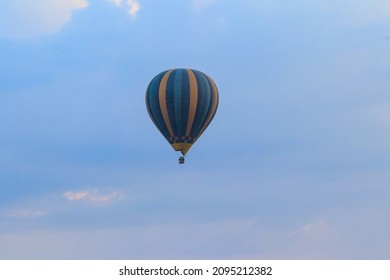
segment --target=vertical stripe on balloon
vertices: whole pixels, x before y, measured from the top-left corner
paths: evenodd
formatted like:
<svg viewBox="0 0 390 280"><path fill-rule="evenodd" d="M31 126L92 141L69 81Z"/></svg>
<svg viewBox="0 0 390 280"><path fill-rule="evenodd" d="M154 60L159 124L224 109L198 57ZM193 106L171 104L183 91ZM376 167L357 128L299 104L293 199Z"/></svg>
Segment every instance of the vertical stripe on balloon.
<svg viewBox="0 0 390 280"><path fill-rule="evenodd" d="M163 77L160 83L158 94L159 98L160 105L160 109L164 120L164 122L169 132L170 136L170 137L174 137L174 135L169 117L168 112L166 98L166 93L167 81L169 76L172 71L173 70L169 70Z"/></svg>
<svg viewBox="0 0 390 280"><path fill-rule="evenodd" d="M213 80L206 75L206 77L208 80L211 86L212 90L212 104L210 109L211 109L208 113L208 117L202 128L200 132L197 136L198 137L202 134L209 124L213 118L216 112L218 105L218 91L216 86Z"/></svg>
<svg viewBox="0 0 390 280"><path fill-rule="evenodd" d="M189 109L187 126L186 131L186 137L190 136L190 134L193 123L195 116L198 98L198 87L196 78L194 74L191 70L187 70L188 76L189 76L190 86L190 98Z"/></svg>
<svg viewBox="0 0 390 280"><path fill-rule="evenodd" d="M161 80L163 76L167 71L164 71L155 77L151 82L148 87L146 97L147 110L152 120L156 126L164 136L165 137L169 137L169 132L163 120L160 108L160 106L158 98L158 90Z"/></svg>

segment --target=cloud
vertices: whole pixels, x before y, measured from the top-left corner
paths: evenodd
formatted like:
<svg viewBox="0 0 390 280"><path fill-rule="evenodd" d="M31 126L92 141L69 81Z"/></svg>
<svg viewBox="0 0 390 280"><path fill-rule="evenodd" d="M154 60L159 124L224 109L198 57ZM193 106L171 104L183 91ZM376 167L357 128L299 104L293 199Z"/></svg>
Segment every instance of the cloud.
<svg viewBox="0 0 390 280"><path fill-rule="evenodd" d="M123 197L121 193L119 191L115 191L108 193L104 194L100 193L97 189L92 191L86 191L70 192L66 192L62 195L69 201L87 201L101 203L105 203Z"/></svg>
<svg viewBox="0 0 390 280"><path fill-rule="evenodd" d="M88 196L89 192L85 191L82 191L78 192L68 192L64 193L65 198L71 201L78 200L82 200L86 198Z"/></svg>
<svg viewBox="0 0 390 280"><path fill-rule="evenodd" d="M206 8L214 4L217 0L193 0L193 5L195 12L201 12Z"/></svg>
<svg viewBox="0 0 390 280"><path fill-rule="evenodd" d="M0 38L26 38L49 34L58 32L71 18L73 11L88 7L88 0L20 0L16 1L12 0L2 0L0 3Z"/></svg>
<svg viewBox="0 0 390 280"><path fill-rule="evenodd" d="M373 22L389 22L390 14L390 2L387 0L375 0L367 2L368 1L359 1L356 3L352 0L348 0L348 6L344 6L346 13L351 6L352 10L352 18L354 22L358 23L365 24Z"/></svg>
<svg viewBox="0 0 390 280"><path fill-rule="evenodd" d="M122 4L122 0L110 0L110 1L115 3L116 6L120 6Z"/></svg>
<svg viewBox="0 0 390 280"><path fill-rule="evenodd" d="M224 220L220 221L197 223L173 223L165 224L161 223L142 225L132 225L123 227L86 229L79 230L66 228L61 230L55 229L20 231L11 231L0 234L0 258L26 258L33 259L42 258L55 259L60 258L97 259L102 258L106 259L131 258L155 259L184 258L207 258L216 259L237 257L237 253L242 250L242 246L250 250L255 247L258 236L263 234L255 226L253 220ZM249 237L257 239L248 240L248 232L256 231ZM66 246L71 243L76 246ZM238 257L245 257L241 253ZM126 240L125 245L122 240ZM208 250L204 250L207 246Z"/></svg>
<svg viewBox="0 0 390 280"><path fill-rule="evenodd" d="M349 26L362 26L377 22L389 22L390 18L390 2L387 0L374 0L370 1L360 0L346 0L342 1L332 0L319 0L315 1L305 0L298 3L294 2L286 3L280 1L264 0L245 0L241 3L264 13L270 13L280 19L280 12L288 13L290 16L295 14L301 17L304 14L312 17L315 13L318 18L326 19L331 25L337 24L341 24ZM195 2L207 2L207 0L198 0Z"/></svg>
<svg viewBox="0 0 390 280"><path fill-rule="evenodd" d="M314 222L304 224L300 229L294 232L294 234L298 236L307 240L308 239L313 239L315 240L320 239L324 239L330 236L330 232L331 232L329 224L327 223L323 220L319 220Z"/></svg>
<svg viewBox="0 0 390 280"><path fill-rule="evenodd" d="M139 4L136 0L128 0L128 4L129 8L128 12L130 16L135 17L138 12L140 9L141 8Z"/></svg>
<svg viewBox="0 0 390 280"><path fill-rule="evenodd" d="M275 242L279 242L282 246L277 248L279 249L278 258L283 257L287 259L320 259L329 258L332 256L332 252L330 244L337 242L337 237L335 233L335 230L329 222L319 217L317 220L299 225L283 233L277 232ZM284 248L282 253L282 247Z"/></svg>
<svg viewBox="0 0 390 280"><path fill-rule="evenodd" d="M135 18L137 14L141 8L141 7L138 1L136 0L127 0L126 7L128 14L133 18ZM108 0L111 2L115 4L115 6L119 7L122 6L123 2L122 0Z"/></svg>
<svg viewBox="0 0 390 280"><path fill-rule="evenodd" d="M45 216L48 214L44 211L40 210L22 209L20 210L18 210L10 211L4 214L3 217L8 218L25 218L27 219L32 218L36 218L44 216Z"/></svg>

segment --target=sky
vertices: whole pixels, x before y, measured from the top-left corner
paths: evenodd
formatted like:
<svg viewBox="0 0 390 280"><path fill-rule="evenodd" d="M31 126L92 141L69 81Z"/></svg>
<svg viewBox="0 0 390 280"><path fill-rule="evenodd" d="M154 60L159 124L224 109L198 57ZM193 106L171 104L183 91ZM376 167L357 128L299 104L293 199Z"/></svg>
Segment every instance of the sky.
<svg viewBox="0 0 390 280"><path fill-rule="evenodd" d="M390 259L390 2L386 0L298 0L169 0L163 1L141 0L1 0L0 9L0 259ZM218 111L209 127L188 153L184 166L177 163L178 156L150 121L144 102L146 87L156 74L171 68L192 68L207 73L217 84L220 96Z"/></svg>

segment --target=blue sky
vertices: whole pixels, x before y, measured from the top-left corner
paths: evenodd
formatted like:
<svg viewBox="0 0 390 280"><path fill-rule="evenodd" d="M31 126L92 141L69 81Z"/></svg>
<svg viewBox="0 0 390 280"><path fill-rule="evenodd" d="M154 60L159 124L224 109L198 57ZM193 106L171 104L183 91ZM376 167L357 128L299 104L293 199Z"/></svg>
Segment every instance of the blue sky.
<svg viewBox="0 0 390 280"><path fill-rule="evenodd" d="M232 1L213 0L163 1L139 0L128 1L91 0L5 0L0 3L0 149L0 259L388 259L390 255L390 171L390 70L390 5L387 0L301 1L248 0ZM188 67L205 72L215 80L220 92L219 108L213 122L188 154L185 166L177 165L178 157L151 122L145 108L144 95L148 83L158 72L177 67Z"/></svg>

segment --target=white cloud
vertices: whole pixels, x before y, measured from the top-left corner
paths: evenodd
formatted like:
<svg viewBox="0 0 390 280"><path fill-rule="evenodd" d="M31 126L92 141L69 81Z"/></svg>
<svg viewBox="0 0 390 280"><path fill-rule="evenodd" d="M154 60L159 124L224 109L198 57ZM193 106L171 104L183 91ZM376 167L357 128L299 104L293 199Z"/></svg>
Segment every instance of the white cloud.
<svg viewBox="0 0 390 280"><path fill-rule="evenodd" d="M302 236L313 238L321 238L329 235L329 226L325 221L321 220L310 223L306 223L298 230L297 234L301 235Z"/></svg>
<svg viewBox="0 0 390 280"><path fill-rule="evenodd" d="M136 0L128 0L128 4L129 8L128 12L130 16L135 17L138 12L140 9L141 8L139 4Z"/></svg>
<svg viewBox="0 0 390 280"><path fill-rule="evenodd" d="M3 216L7 218L36 218L40 217L45 216L48 214L44 211L40 210L22 209L19 209L21 210L16 210L10 211L4 214Z"/></svg>
<svg viewBox="0 0 390 280"><path fill-rule="evenodd" d="M0 37L7 38L22 38L38 36L58 32L70 19L74 10L80 9L88 7L88 3L87 0L20 0L2 0L0 3Z"/></svg>
<svg viewBox="0 0 390 280"><path fill-rule="evenodd" d="M268 252L268 258L302 259L315 259L330 258L332 255L332 247L328 245L338 241L335 233L335 229L326 221L320 218L318 220L302 224L294 228L289 231L275 232L274 239L271 240L275 249ZM261 254L262 258L267 256ZM276 245L278 243L281 245Z"/></svg>
<svg viewBox="0 0 390 280"><path fill-rule="evenodd" d="M122 7L126 6L127 11L130 16L134 18L135 18L141 7L138 1L136 0L127 0L126 5L122 5L124 1L120 0L108 0L113 3L118 7Z"/></svg>
<svg viewBox="0 0 390 280"><path fill-rule="evenodd" d="M318 1L305 0L297 2L293 1L283 2L284 1L262 0L243 0L241 3L248 6L253 9L256 9L262 13L268 13L280 18L280 12L287 13L290 15L296 14L300 16L304 14L311 16L316 15L320 15L328 19L330 25L339 24L341 23L345 25L360 26L366 25L375 22L390 22L390 1L386 0L373 0L369 1L363 0L346 0L342 1L334 0L316 0ZM209 0L193 0L196 2L206 2Z"/></svg>
<svg viewBox="0 0 390 280"><path fill-rule="evenodd" d="M201 12L206 8L214 4L218 0L193 0L193 5L195 12Z"/></svg>
<svg viewBox="0 0 390 280"><path fill-rule="evenodd" d="M361 0L330 1L321 0L318 6L319 11L326 11L330 15L335 14L339 14L338 20L345 22L346 24L355 25L359 26L369 24L375 22L389 22L390 16L390 2L387 0L373 0L369 1Z"/></svg>
<svg viewBox="0 0 390 280"><path fill-rule="evenodd" d="M70 201L83 201L98 202L103 203L111 201L117 199L121 199L122 195L119 191L115 191L108 193L101 193L101 192L97 190L92 190L94 191L86 191L70 192L66 192L63 194L66 199Z"/></svg>
<svg viewBox="0 0 390 280"><path fill-rule="evenodd" d="M120 6L122 4L122 0L110 0L110 1L115 3L116 6Z"/></svg>
<svg viewBox="0 0 390 280"><path fill-rule="evenodd" d="M78 200L82 200L86 198L88 196L89 192L85 191L80 191L78 192L68 192L64 193L64 195L66 198L66 199L71 201Z"/></svg>

